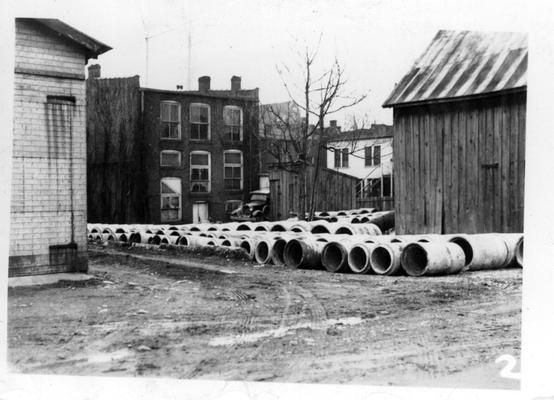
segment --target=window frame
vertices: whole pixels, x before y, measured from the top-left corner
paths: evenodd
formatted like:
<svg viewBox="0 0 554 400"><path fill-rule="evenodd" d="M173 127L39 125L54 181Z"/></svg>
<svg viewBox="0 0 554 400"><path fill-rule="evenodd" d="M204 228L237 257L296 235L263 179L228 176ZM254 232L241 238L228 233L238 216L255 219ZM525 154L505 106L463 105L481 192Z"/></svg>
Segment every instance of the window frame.
<svg viewBox="0 0 554 400"><path fill-rule="evenodd" d="M179 168L182 166L182 152L177 150L161 150L160 153L160 164L158 164L162 167L166 167ZM177 153L178 155L179 161L177 166L173 165L164 164L162 163L163 157L163 153L169 153L173 154Z"/></svg>
<svg viewBox="0 0 554 400"><path fill-rule="evenodd" d="M236 149L228 149L223 152L223 172L224 190L243 190L244 170L244 160L243 151ZM226 182L228 179L232 180L236 180L236 178L227 178L225 175L225 170L227 166L231 167L235 167L240 166L240 170L241 174L240 179L240 184L239 188L229 188L226 186ZM240 154L240 164L230 163L226 163L225 158L225 154L236 154Z"/></svg>
<svg viewBox="0 0 554 400"><path fill-rule="evenodd" d="M182 187L182 182L181 178L177 177L164 177L160 179L160 221L163 222L180 221L182 218L182 196L183 192ZM174 194L169 194L163 193L163 189L162 191L164 181L168 181L169 180L178 181L180 186L181 190L178 196L179 202L178 215L176 219L164 219L163 214L163 210L174 210L174 208L163 208L163 203L164 203L163 199L167 197L169 198L174 197L178 197Z"/></svg>
<svg viewBox="0 0 554 400"><path fill-rule="evenodd" d="M198 193L202 194L211 193L211 154L209 151L201 150L195 150L190 152L189 157L189 169L190 189L190 193ZM196 182L207 182L204 180L193 180L192 177L193 169L208 169L207 191L203 192L204 191L193 191L193 184ZM208 155L208 165L194 164L192 162L192 156L200 154Z"/></svg>
<svg viewBox="0 0 554 400"><path fill-rule="evenodd" d="M341 149L341 156L342 164L342 168L349 168L349 148L347 147Z"/></svg>
<svg viewBox="0 0 554 400"><path fill-rule="evenodd" d="M211 108L209 104L203 103L199 103L195 102L189 104L189 123L190 133L189 138L193 141L200 141L211 140ZM193 113L192 112L193 107L197 106L201 106L199 107L207 108L208 112L208 122L206 123L193 121L192 118ZM207 125L207 138L193 138L192 135L193 131L192 126L193 124L200 125Z"/></svg>
<svg viewBox="0 0 554 400"><path fill-rule="evenodd" d="M365 146L364 149L364 157L365 165L366 167L373 166L373 146Z"/></svg>
<svg viewBox="0 0 554 400"><path fill-rule="evenodd" d="M181 140L182 136L181 117L181 105L178 101L168 100L162 100L160 103L160 123L162 126L160 133L160 140ZM177 121L164 121L163 116L163 109L165 104L173 105L177 105L177 109L178 113L177 117ZM164 129L165 123L176 123L178 128L178 137L176 138L170 137L166 137L162 136Z"/></svg>
<svg viewBox="0 0 554 400"><path fill-rule="evenodd" d="M229 126L236 126L234 125L229 125L225 123L225 111L228 110L238 110L240 114L238 128L239 126L239 138L238 142L242 142L243 140L243 112L242 107L234 105L227 105L223 107L222 118L223 116L224 136L225 134L224 139L225 141L236 142L238 141L232 139L232 137L228 137L227 135L226 128Z"/></svg>

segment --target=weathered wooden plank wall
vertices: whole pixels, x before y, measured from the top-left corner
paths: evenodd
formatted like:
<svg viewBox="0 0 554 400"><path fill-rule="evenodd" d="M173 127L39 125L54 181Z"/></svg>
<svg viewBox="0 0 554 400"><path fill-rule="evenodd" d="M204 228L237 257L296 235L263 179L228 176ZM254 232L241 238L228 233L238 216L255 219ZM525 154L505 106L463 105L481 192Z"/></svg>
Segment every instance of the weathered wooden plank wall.
<svg viewBox="0 0 554 400"><path fill-rule="evenodd" d="M143 147L140 110L139 76L127 78L105 79L87 79L87 205L88 221L112 223L125 222L143 222L147 221L146 208L146 180L144 176L142 157Z"/></svg>
<svg viewBox="0 0 554 400"><path fill-rule="evenodd" d="M396 229L398 234L436 233L523 232L524 173L526 93L518 93L486 99L423 106L394 108L394 137L393 146L395 165L394 177L395 193Z"/></svg>
<svg viewBox="0 0 554 400"><path fill-rule="evenodd" d="M325 168L320 168L317 179L315 195L317 211L351 209L356 208L356 186L357 178L352 176L348 175ZM277 220L289 218L291 212L297 212L299 208L299 180L297 174L281 169L274 168L269 170L271 206L270 219ZM308 172L308 181L312 183L315 169L311 167ZM309 183L306 187L309 192L311 186Z"/></svg>

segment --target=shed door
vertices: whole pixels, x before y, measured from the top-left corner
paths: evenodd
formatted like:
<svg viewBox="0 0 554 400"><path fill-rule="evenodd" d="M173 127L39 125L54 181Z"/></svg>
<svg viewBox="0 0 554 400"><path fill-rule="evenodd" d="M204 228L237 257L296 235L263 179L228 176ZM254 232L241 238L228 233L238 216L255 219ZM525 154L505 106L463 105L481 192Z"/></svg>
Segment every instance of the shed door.
<svg viewBox="0 0 554 400"><path fill-rule="evenodd" d="M193 204L193 223L205 223L209 221L208 203L206 202L198 202Z"/></svg>

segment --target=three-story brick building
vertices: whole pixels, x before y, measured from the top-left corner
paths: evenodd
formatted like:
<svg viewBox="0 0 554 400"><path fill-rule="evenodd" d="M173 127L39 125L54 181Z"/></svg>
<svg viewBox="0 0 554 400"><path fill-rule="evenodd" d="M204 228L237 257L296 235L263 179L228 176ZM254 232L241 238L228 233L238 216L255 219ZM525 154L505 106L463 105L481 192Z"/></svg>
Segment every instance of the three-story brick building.
<svg viewBox="0 0 554 400"><path fill-rule="evenodd" d="M258 128L258 89L242 90L240 77L231 77L231 90L211 90L209 76L200 77L197 91L163 90L139 87L138 77L130 78L100 79L98 65L89 71L89 105L91 111L88 123L89 177L89 221L99 222L146 223L164 223L173 224L213 220L223 221L228 219L228 214L244 200L257 184L258 178L257 163L252 156L257 154L256 132Z"/></svg>

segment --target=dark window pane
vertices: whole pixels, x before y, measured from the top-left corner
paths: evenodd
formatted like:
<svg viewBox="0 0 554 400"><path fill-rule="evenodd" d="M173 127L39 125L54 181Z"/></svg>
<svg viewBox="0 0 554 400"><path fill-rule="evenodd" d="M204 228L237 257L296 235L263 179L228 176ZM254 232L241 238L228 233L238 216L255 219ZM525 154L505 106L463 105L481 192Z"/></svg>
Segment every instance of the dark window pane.
<svg viewBox="0 0 554 400"><path fill-rule="evenodd" d="M341 155L339 151L335 149L334 152L334 167L336 168L341 167Z"/></svg>
<svg viewBox="0 0 554 400"><path fill-rule="evenodd" d="M349 163L349 152L348 148L343 148L342 151L342 167L348 167Z"/></svg>
<svg viewBox="0 0 554 400"><path fill-rule="evenodd" d="M191 165L209 165L209 155L204 153L192 153L191 156Z"/></svg>
<svg viewBox="0 0 554 400"><path fill-rule="evenodd" d="M230 167L225 167L224 170L224 178L232 178L232 169L234 168Z"/></svg>
<svg viewBox="0 0 554 400"><path fill-rule="evenodd" d="M191 180L195 181L200 180L200 173L198 169L192 169L191 172Z"/></svg>
<svg viewBox="0 0 554 400"><path fill-rule="evenodd" d="M205 181L209 180L209 174L207 169L201 169L200 172L200 180L204 180Z"/></svg>
<svg viewBox="0 0 554 400"><path fill-rule="evenodd" d="M227 164L241 164L241 153L231 152L227 152L229 153L224 153L224 163Z"/></svg>
<svg viewBox="0 0 554 400"><path fill-rule="evenodd" d="M374 146L373 149L373 164L376 165L380 165L381 161L381 146Z"/></svg>
<svg viewBox="0 0 554 400"><path fill-rule="evenodd" d="M365 166L371 166L372 164L372 154L371 147L365 147Z"/></svg>

